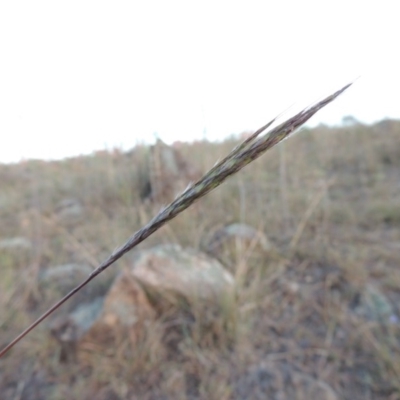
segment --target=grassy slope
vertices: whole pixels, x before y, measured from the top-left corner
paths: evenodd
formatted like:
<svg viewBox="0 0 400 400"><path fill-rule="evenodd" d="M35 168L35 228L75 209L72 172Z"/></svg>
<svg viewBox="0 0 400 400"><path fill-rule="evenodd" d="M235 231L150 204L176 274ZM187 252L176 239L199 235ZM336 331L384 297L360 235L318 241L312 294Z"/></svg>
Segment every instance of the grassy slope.
<svg viewBox="0 0 400 400"><path fill-rule="evenodd" d="M301 371L327 383L346 399L400 399L400 326L371 323L349 311L368 282L378 284L400 314L400 252L400 122L387 122L376 125L304 130L252 164L142 244L141 248L167 241L198 248L205 233L219 224L241 221L261 229L279 250L283 260L269 259L267 254L237 254L234 262L239 282L236 343L215 342L209 338L210 334L185 338L173 353L159 345L160 337L166 338L163 320L141 346L132 348L128 340L122 340L106 351L87 354L76 364L60 364L57 357L57 345L42 326L31 334L0 362L0 391L4 399L67 398L94 398L95 394L109 389L119 398L194 398L211 399L256 398L255 388L269 381L268 374L254 376L251 371L264 362L279 370ZM24 235L36 244L31 252L14 254L0 251L0 343L1 347L38 315L44 304L34 278L40 268L72 262L97 264L152 216L155 211L140 202L145 148L132 155L100 153L94 156L49 163L32 161L10 166L0 166L0 239ZM202 170L209 168L236 144L231 141L219 144L201 143L184 146L182 150ZM55 216L56 205L65 198L79 199L86 209L84 220L58 222ZM106 272L110 279L129 260L125 259ZM104 398L113 398L110 391Z"/></svg>

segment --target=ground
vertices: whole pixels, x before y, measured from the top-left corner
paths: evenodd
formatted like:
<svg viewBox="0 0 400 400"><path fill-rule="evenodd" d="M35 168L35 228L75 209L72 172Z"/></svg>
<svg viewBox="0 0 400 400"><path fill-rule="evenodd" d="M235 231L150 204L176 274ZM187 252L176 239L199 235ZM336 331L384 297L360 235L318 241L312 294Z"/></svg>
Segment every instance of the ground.
<svg viewBox="0 0 400 400"><path fill-rule="evenodd" d="M183 335L168 318L160 319L143 342L134 346L123 336L107 347L88 351L75 360L62 362L58 343L51 338L46 324L39 326L0 361L0 391L2 399L265 399L297 399L314 398L367 399L400 399L400 129L400 121L385 121L371 126L357 125L335 128L322 126L303 130L246 168L140 245L143 249L161 243L178 243L184 247L200 248L205 235L216 226L231 223L246 223L262 231L277 250L278 256L259 250L233 252L231 269L238 280L235 327L200 332L195 326ZM117 151L54 162L29 161L14 165L0 165L0 239L24 237L34 246L16 251L0 249L0 347L4 346L57 298L43 298L36 279L43 268L70 263L83 263L94 267L152 217L159 209L139 197L145 176L142 166L144 147L128 154ZM233 139L219 144L203 142L183 146L180 150L203 172L237 144ZM64 212L61 217L57 207L67 200L82 207L83 215ZM130 262L128 256L104 273L106 282Z"/></svg>

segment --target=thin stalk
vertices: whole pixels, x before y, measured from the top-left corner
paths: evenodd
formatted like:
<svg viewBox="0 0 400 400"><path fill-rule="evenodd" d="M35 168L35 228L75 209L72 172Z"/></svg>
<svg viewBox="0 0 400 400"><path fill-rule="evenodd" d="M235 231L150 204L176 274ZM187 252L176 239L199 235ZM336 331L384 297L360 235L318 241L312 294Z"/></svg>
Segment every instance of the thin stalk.
<svg viewBox="0 0 400 400"><path fill-rule="evenodd" d="M4 348L0 352L0 358L6 354L11 348L58 308L98 275L129 251L143 241L160 228L190 206L196 201L220 185L230 176L236 173L250 163L258 158L268 150L289 136L321 109L334 100L352 85L350 83L328 97L305 109L276 127L263 136L258 137L277 120L274 119L259 129L247 139L233 149L224 159L217 163L201 178L196 182L188 186L186 190L167 206L161 210L152 220L129 238L126 243L116 250L102 263L80 284L55 304L35 321Z"/></svg>

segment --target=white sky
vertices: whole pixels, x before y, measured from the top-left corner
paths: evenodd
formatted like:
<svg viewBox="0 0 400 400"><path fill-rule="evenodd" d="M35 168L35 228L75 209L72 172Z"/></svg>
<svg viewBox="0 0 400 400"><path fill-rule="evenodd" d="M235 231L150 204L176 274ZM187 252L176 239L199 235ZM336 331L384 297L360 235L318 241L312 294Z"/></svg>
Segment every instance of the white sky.
<svg viewBox="0 0 400 400"><path fill-rule="evenodd" d="M95 149L118 147L130 148L138 141L153 141L155 131L166 142L202 138L205 127L208 139L220 139L230 134L255 129L292 104L305 105L337 89L357 77L362 76L349 91L313 118L311 125L319 123L339 123L344 115L351 115L364 122L372 122L387 117L400 118L398 98L400 83L398 1L317 0L241 1L87 1L34 1L2 0L0 7L0 162L18 161L22 158L54 158L90 152Z"/></svg>

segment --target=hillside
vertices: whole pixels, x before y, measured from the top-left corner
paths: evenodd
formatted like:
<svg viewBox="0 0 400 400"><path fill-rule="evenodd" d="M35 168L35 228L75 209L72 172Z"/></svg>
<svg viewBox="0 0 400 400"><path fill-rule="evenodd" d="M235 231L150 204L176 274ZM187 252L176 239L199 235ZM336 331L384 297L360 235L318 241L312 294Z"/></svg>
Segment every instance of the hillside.
<svg viewBox="0 0 400 400"><path fill-rule="evenodd" d="M81 359L65 362L59 358L59 345L45 323L30 334L0 361L0 399L216 399L307 399L304 387L314 387L330 399L400 399L400 121L385 120L371 126L354 123L347 126L304 129L247 167L141 244L138 250L164 243L177 243L183 247L201 250L207 233L231 223L244 223L262 232L280 255L273 257L257 248L252 251L232 250L231 267L237 283L235 338L219 338L218 343L188 334L173 351L158 345L167 329L165 320L158 320L157 334L134 346L124 337L107 348L86 353ZM58 292L45 296L38 282L43 269L66 264L84 264L94 268L156 213L160 207L143 198L147 181L146 159L149 148L139 147L129 152L106 152L54 162L30 161L12 165L0 165L0 349L60 296ZM232 139L221 143L200 142L179 145L179 152L198 170L204 172L238 144ZM101 279L105 286L131 261L126 257L106 271ZM19 244L7 246L13 238L19 238Z"/></svg>

